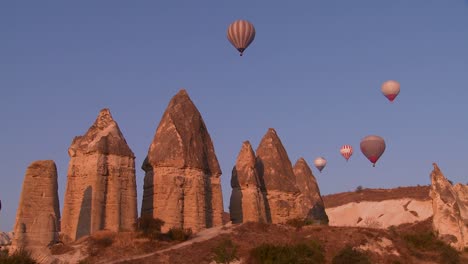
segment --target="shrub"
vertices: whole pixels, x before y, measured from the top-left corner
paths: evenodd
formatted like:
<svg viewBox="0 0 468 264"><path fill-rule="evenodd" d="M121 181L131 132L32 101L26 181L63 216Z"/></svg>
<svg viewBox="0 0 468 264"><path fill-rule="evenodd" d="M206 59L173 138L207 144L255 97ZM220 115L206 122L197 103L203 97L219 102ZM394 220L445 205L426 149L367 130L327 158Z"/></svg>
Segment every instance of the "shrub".
<svg viewBox="0 0 468 264"><path fill-rule="evenodd" d="M149 214L143 214L139 219L138 217L135 227L136 230L141 232L143 236L149 238L149 239L154 240L160 237L161 233L161 228L164 224L163 220L157 218L153 218L153 216Z"/></svg>
<svg viewBox="0 0 468 264"><path fill-rule="evenodd" d="M171 228L168 232L168 236L169 236L171 240L181 241L185 241L189 239L192 235L192 231L191 228L187 229L177 228Z"/></svg>
<svg viewBox="0 0 468 264"><path fill-rule="evenodd" d="M107 231L101 231L89 237L88 246L88 252L90 256L94 256L98 255L99 252L106 248L111 246L112 245L114 240L115 234Z"/></svg>
<svg viewBox="0 0 468 264"><path fill-rule="evenodd" d="M238 260L237 253L237 245L234 244L232 240L228 239L223 239L217 247L213 249L214 256L214 260L216 263L220 263L227 264L235 260Z"/></svg>
<svg viewBox="0 0 468 264"><path fill-rule="evenodd" d="M453 248L449 245L442 241L437 238L435 234L431 231L426 231L428 232L423 232L411 234L407 234L403 236L403 238L415 256L420 255L414 250L417 249L424 251L434 251L438 252L441 263L454 264L460 263L460 257L458 252Z"/></svg>
<svg viewBox="0 0 468 264"><path fill-rule="evenodd" d="M339 251L337 255L332 259L332 263L335 264L371 264L371 263L367 255L361 252L354 249L350 246L349 245Z"/></svg>
<svg viewBox="0 0 468 264"><path fill-rule="evenodd" d="M382 224L374 217L366 217L363 224L364 226L369 228L373 228L377 229L382 227Z"/></svg>
<svg viewBox="0 0 468 264"><path fill-rule="evenodd" d="M72 246L64 244L57 244L50 247L51 253L53 255L61 255L74 250L74 248Z"/></svg>
<svg viewBox="0 0 468 264"><path fill-rule="evenodd" d="M37 263L32 257L30 252L24 249L20 249L16 251L11 255L9 255L7 250L4 250L0 252L0 263L5 264L37 264Z"/></svg>
<svg viewBox="0 0 468 264"><path fill-rule="evenodd" d="M360 185L356 187L355 192L359 192L358 193L362 192L364 188L362 188L364 187Z"/></svg>
<svg viewBox="0 0 468 264"><path fill-rule="evenodd" d="M283 264L296 263L300 264L311 263L325 263L325 259L322 247L316 242L313 241L309 243L301 243L293 245L281 245L263 244L251 250L250 255L250 259L251 263L262 264Z"/></svg>
<svg viewBox="0 0 468 264"><path fill-rule="evenodd" d="M304 226L308 225L312 225L313 223L313 221L306 219L298 218L294 218L286 221L286 224L294 227L298 229L300 229Z"/></svg>

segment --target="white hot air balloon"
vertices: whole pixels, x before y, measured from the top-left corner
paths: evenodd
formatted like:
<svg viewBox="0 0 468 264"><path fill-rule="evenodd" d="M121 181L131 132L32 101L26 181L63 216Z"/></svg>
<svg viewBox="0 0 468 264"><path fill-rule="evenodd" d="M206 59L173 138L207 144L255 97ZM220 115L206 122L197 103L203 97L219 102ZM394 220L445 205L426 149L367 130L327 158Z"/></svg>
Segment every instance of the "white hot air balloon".
<svg viewBox="0 0 468 264"><path fill-rule="evenodd" d="M388 80L382 84L381 90L384 96L391 102L395 101L394 100L398 95L400 91L400 83L396 81L392 80Z"/></svg>
<svg viewBox="0 0 468 264"><path fill-rule="evenodd" d="M326 165L327 164L327 160L326 159L322 157L319 157L315 159L314 162L315 167L321 172Z"/></svg>

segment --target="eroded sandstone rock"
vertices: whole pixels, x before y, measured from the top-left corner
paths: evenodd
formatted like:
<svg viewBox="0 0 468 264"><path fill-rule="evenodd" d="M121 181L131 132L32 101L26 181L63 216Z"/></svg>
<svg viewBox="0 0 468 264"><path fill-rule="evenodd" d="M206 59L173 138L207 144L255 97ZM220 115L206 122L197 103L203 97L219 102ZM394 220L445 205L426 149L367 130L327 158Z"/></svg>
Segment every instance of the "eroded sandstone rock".
<svg viewBox="0 0 468 264"><path fill-rule="evenodd" d="M325 211L324 203L322 199L317 181L312 172L312 171L306 161L301 157L296 163L293 168L294 173L296 177L296 184L300 191L302 196L299 200L300 208L307 217L307 219L319 224L328 224L328 217Z"/></svg>
<svg viewBox="0 0 468 264"><path fill-rule="evenodd" d="M62 223L62 232L66 240L75 240L83 236L105 229L113 231L132 230L137 217L136 187L134 155L108 109L102 109L96 120L84 136L75 137L68 151L70 157Z"/></svg>
<svg viewBox="0 0 468 264"><path fill-rule="evenodd" d="M27 248L46 247L57 242L58 238L60 216L59 205L57 175L57 170L54 161L50 160L42 160L31 163L27 168L24 180L15 222L13 244L13 248Z"/></svg>
<svg viewBox="0 0 468 264"><path fill-rule="evenodd" d="M300 191L297 187L292 165L285 149L275 130L270 128L262 139L256 151L257 158L256 161L256 166L260 181L267 200L266 210L267 214L268 222L275 223L281 223L293 218L305 218L300 208L301 206L297 203L300 195Z"/></svg>
<svg viewBox="0 0 468 264"><path fill-rule="evenodd" d="M430 193L433 203L433 227L434 229L442 240L450 244L458 250L462 250L466 247L468 247L468 219L466 218L468 213L468 203L467 199L468 193L468 187L460 184L454 187L452 185L444 176L436 164L434 163L434 169L431 174L431 189Z"/></svg>
<svg viewBox="0 0 468 264"><path fill-rule="evenodd" d="M195 232L208 227L222 225L223 205L220 180L221 172L211 139L202 117L185 90L180 90L171 100L161 120L149 149L147 158L142 166L145 172L144 189L142 208L142 214L149 214L164 221L163 231L167 231L170 227L185 228L190 228Z"/></svg>
<svg viewBox="0 0 468 264"><path fill-rule="evenodd" d="M232 171L231 186L233 188L230 201L230 211L231 221L234 223L241 223L250 221L255 222L267 222L264 195L262 191L257 171L255 167L256 159L252 148L250 142L245 141L242 146L235 165Z"/></svg>

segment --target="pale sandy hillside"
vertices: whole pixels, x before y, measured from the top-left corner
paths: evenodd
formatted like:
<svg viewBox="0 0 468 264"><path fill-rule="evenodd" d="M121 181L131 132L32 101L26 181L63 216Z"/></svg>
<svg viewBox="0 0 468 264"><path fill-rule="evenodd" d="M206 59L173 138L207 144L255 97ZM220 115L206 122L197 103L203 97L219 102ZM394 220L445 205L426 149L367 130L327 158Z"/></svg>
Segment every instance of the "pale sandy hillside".
<svg viewBox="0 0 468 264"><path fill-rule="evenodd" d="M364 189L351 192L341 193L329 195L323 197L325 204L330 226L356 226L376 228L385 228L406 223L412 223L425 220L433 215L432 206L432 201L429 196L429 186L419 186L415 187L402 187L391 189Z"/></svg>

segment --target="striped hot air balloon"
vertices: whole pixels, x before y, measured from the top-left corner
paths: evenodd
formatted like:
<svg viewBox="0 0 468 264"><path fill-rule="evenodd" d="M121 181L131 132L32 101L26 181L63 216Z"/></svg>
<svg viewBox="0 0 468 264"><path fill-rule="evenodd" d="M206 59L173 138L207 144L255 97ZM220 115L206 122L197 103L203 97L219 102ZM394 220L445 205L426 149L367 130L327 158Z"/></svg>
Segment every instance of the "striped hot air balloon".
<svg viewBox="0 0 468 264"><path fill-rule="evenodd" d="M400 91L400 86L399 82L392 80L388 80L382 84L381 90L385 97L391 102L395 101L394 100L398 95Z"/></svg>
<svg viewBox="0 0 468 264"><path fill-rule="evenodd" d="M348 161L350 157L351 157L353 153L353 149L351 145L344 145L340 148L340 152L342 156L347 160L345 161Z"/></svg>
<svg viewBox="0 0 468 264"><path fill-rule="evenodd" d="M255 37L256 32L254 26L249 21L243 20L235 20L228 28L227 33L227 37L231 44L240 52L240 56L242 56L245 50L253 41Z"/></svg>
<svg viewBox="0 0 468 264"><path fill-rule="evenodd" d="M382 137L374 135L370 135L363 138L360 144L360 147L362 152L369 160L369 161L373 163L373 167L375 167L375 165L378 160L384 152L386 147L385 141Z"/></svg>
<svg viewBox="0 0 468 264"><path fill-rule="evenodd" d="M326 159L322 157L319 157L315 159L314 162L315 167L321 172L326 165L327 163Z"/></svg>

